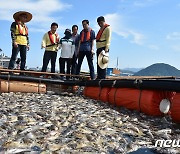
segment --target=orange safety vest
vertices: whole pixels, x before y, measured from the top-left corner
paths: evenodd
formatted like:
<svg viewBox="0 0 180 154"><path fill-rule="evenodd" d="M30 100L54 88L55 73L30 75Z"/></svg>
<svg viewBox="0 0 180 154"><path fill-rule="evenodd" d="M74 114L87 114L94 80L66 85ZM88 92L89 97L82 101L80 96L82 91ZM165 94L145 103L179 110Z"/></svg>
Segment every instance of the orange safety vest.
<svg viewBox="0 0 180 154"><path fill-rule="evenodd" d="M57 44L59 41L59 36L56 32L56 35L55 33L56 39L53 39L52 34L52 32L50 30L48 33L50 41L52 45Z"/></svg>
<svg viewBox="0 0 180 154"><path fill-rule="evenodd" d="M86 41L84 38L85 32L86 31L82 30L81 35L81 42L86 42L90 40L91 34L92 29L90 28L89 28L87 33L86 34Z"/></svg>
<svg viewBox="0 0 180 154"><path fill-rule="evenodd" d="M19 21L16 21L16 22L18 26L19 33L20 35L24 35L23 31L23 27ZM25 36L29 35L28 34L28 29L26 25L24 23L25 32Z"/></svg>
<svg viewBox="0 0 180 154"><path fill-rule="evenodd" d="M99 41L101 37L103 32L105 29L106 28L111 25L105 24L105 25L102 30L101 28L98 32L97 36L96 37L96 41Z"/></svg>

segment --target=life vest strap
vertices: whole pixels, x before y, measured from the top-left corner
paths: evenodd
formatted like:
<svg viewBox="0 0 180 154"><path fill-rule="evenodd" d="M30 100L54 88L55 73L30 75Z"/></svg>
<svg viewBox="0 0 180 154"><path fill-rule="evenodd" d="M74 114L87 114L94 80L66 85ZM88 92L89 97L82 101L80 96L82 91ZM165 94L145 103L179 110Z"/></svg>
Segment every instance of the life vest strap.
<svg viewBox="0 0 180 154"><path fill-rule="evenodd" d="M107 40L98 40L95 42L105 42Z"/></svg>
<svg viewBox="0 0 180 154"><path fill-rule="evenodd" d="M81 42L81 44L83 44L89 42L93 42L90 40L86 41Z"/></svg>
<svg viewBox="0 0 180 154"><path fill-rule="evenodd" d="M58 43L52 43L54 44L46 45L46 47L49 47L60 44Z"/></svg>
<svg viewBox="0 0 180 154"><path fill-rule="evenodd" d="M28 35L20 34L15 34L15 36L26 36Z"/></svg>

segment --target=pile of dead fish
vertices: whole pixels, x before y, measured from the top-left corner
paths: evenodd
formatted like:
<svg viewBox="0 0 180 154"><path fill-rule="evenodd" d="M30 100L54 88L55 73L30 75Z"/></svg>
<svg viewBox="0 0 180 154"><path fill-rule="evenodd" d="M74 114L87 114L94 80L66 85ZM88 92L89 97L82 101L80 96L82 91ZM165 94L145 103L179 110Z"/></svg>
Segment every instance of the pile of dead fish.
<svg viewBox="0 0 180 154"><path fill-rule="evenodd" d="M4 154L17 153L98 153L134 153L140 151L145 151L155 153L179 153L180 149L176 148L168 148L154 147L156 139L180 139L180 130L177 124L172 123L170 117L162 118L157 118L144 115L144 114L122 108L117 108L101 102L84 98L78 95L63 93L60 95L56 95L50 92L46 94L34 94L30 93L26 94L18 93L4 93L0 94L0 153Z"/></svg>

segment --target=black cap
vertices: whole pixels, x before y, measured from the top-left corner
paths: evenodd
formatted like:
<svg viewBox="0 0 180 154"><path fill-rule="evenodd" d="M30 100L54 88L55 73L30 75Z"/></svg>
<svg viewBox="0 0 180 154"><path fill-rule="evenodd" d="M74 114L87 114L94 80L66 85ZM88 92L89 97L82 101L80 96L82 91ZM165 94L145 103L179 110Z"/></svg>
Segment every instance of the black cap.
<svg viewBox="0 0 180 154"><path fill-rule="evenodd" d="M64 33L65 34L70 33L71 35L71 30L70 29L66 29Z"/></svg>

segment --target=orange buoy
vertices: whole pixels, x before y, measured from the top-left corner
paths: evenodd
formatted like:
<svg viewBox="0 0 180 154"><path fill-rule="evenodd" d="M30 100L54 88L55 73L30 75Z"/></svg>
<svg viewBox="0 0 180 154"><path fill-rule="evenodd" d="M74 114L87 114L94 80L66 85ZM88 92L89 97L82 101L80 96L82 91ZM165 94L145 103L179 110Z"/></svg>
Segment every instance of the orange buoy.
<svg viewBox="0 0 180 154"><path fill-rule="evenodd" d="M1 84L0 89L1 87L0 91L3 92L16 92L31 93L46 93L46 85L44 84L35 83L31 82L13 81L1 80Z"/></svg>
<svg viewBox="0 0 180 154"><path fill-rule="evenodd" d="M117 106L120 106L125 107L132 110L139 110L139 99L140 91L136 89L126 88L112 88L109 93L109 101L112 105L113 104Z"/></svg>
<svg viewBox="0 0 180 154"><path fill-rule="evenodd" d="M111 89L112 88L103 87L102 89L101 87L100 97L99 95L99 100L103 101L104 102L108 102L109 97L109 93Z"/></svg>
<svg viewBox="0 0 180 154"><path fill-rule="evenodd" d="M172 120L175 122L180 123L180 93L176 93L176 94L173 98L171 102L172 102L171 105L170 111L171 113Z"/></svg>
<svg viewBox="0 0 180 154"><path fill-rule="evenodd" d="M92 99L99 100L101 88L99 87L85 87L83 91L84 96L88 97Z"/></svg>
<svg viewBox="0 0 180 154"><path fill-rule="evenodd" d="M159 105L164 99L171 100L174 94L173 93L173 92L164 91L152 90L142 90L130 88L108 88L102 87L104 88L98 87L85 87L83 92L85 96L96 100L100 100L104 102L109 102L109 103L120 107L124 107L131 110L135 110L140 111L148 115L157 116L162 116L164 113L163 114L161 110L160 112L160 106L161 108L162 110L162 106ZM168 111L165 112L168 113Z"/></svg>
<svg viewBox="0 0 180 154"><path fill-rule="evenodd" d="M159 105L160 107L160 103L163 99L167 98L170 100L173 95L172 96L171 92L158 91L154 90L142 90L127 88L112 88L109 93L109 102L114 105L127 108L131 110L137 110L142 112L148 115L157 116L162 116L163 114L160 110Z"/></svg>
<svg viewBox="0 0 180 154"><path fill-rule="evenodd" d="M160 108L159 110L160 103L165 97L163 96L163 92L161 91L147 90L143 90L141 91L140 106L140 111L142 111L144 113L148 115L157 116L162 116L163 114L160 110Z"/></svg>

